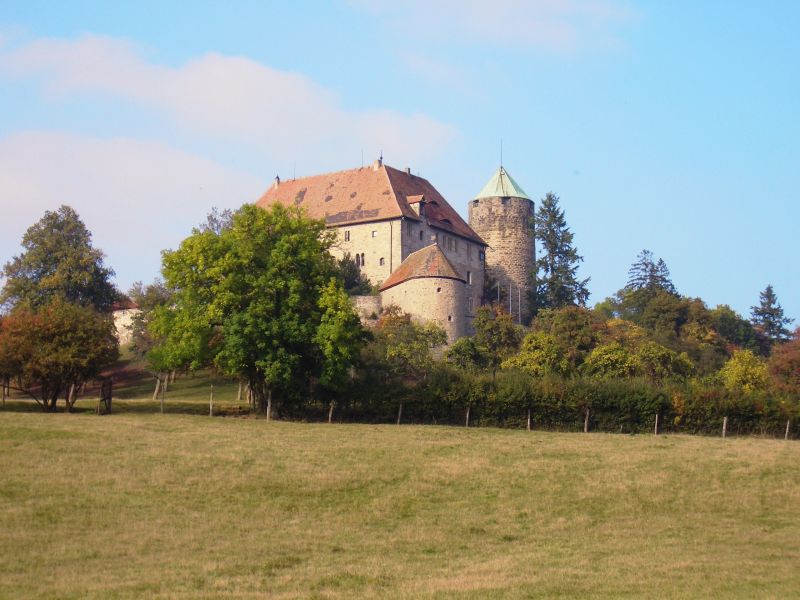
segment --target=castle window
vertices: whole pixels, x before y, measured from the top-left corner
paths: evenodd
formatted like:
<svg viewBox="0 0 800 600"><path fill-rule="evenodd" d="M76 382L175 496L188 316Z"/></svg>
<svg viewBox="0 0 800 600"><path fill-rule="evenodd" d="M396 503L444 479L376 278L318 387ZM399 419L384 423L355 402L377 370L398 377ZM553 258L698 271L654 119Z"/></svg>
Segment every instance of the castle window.
<svg viewBox="0 0 800 600"><path fill-rule="evenodd" d="M385 260L382 256L379 260L379 262L380 266L384 266L385 262Z"/></svg>
<svg viewBox="0 0 800 600"><path fill-rule="evenodd" d="M419 234L419 240L422 241L423 239L423 231L424 230L420 229Z"/></svg>
<svg viewBox="0 0 800 600"><path fill-rule="evenodd" d="M474 298L470 297L469 299L468 297L468 309L471 313L473 311L474 307Z"/></svg>
<svg viewBox="0 0 800 600"><path fill-rule="evenodd" d="M344 240L346 241L350 241L350 231L348 230L344 232Z"/></svg>
<svg viewBox="0 0 800 600"><path fill-rule="evenodd" d="M485 253L482 251L480 252L479 253L479 259L480 261L484 261L485 257Z"/></svg>
<svg viewBox="0 0 800 600"><path fill-rule="evenodd" d="M359 254L357 252L356 255L356 259L355 257L356 266L359 267L361 266L361 258Z"/></svg>
<svg viewBox="0 0 800 600"><path fill-rule="evenodd" d="M362 266L365 265L365 260L364 253L361 253L361 264Z"/></svg>
<svg viewBox="0 0 800 600"><path fill-rule="evenodd" d="M452 321L452 315L448 315L448 320L449 322Z"/></svg>
<svg viewBox="0 0 800 600"><path fill-rule="evenodd" d="M458 252L458 238L454 239L454 248L455 252Z"/></svg>
<svg viewBox="0 0 800 600"><path fill-rule="evenodd" d="M478 199L474 199L473 202L473 206L477 206L479 205L479 201Z"/></svg>
<svg viewBox="0 0 800 600"><path fill-rule="evenodd" d="M437 293L440 293L441 291L441 287L437 287Z"/></svg>
<svg viewBox="0 0 800 600"><path fill-rule="evenodd" d="M469 270L468 272L467 270L466 275L467 284L472 285L472 274Z"/></svg>
<svg viewBox="0 0 800 600"><path fill-rule="evenodd" d="M376 230L372 230L371 235L373 238L377 237L377 232Z"/></svg>
<svg viewBox="0 0 800 600"><path fill-rule="evenodd" d="M407 227L407 234L409 237L411 236L413 231L412 224L409 220L407 223L406 229Z"/></svg>

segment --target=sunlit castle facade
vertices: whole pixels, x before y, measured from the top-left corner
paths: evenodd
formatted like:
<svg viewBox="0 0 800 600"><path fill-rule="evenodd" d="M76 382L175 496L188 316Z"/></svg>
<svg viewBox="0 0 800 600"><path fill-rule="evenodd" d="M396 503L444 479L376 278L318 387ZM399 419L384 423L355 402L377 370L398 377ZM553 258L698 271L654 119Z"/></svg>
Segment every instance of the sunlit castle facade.
<svg viewBox="0 0 800 600"><path fill-rule="evenodd" d="M378 314L383 307L395 305L418 321L434 321L445 329L450 343L472 332L472 320L483 296L484 280L487 271L505 287L510 281L514 292L530 285L522 270L533 261L533 234L529 228L533 203L502 168L470 203L468 225L427 179L388 166L378 159L371 166L285 181L277 179L256 203L264 209L276 203L303 208L309 217L322 220L338 235L331 252L339 259L348 253L364 274L380 290L379 297L356 298L363 319ZM521 291L522 306L517 301L511 312L526 315L525 293Z"/></svg>

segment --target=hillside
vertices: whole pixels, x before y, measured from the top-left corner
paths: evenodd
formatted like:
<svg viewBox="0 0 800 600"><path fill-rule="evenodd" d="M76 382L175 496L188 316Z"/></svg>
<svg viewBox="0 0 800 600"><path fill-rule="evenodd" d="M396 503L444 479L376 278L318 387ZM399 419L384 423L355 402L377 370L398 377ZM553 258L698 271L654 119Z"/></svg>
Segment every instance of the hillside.
<svg viewBox="0 0 800 600"><path fill-rule="evenodd" d="M771 439L551 433L483 428L304 424L170 414L58 415L0 412L0 450L2 454L0 537L5 543L0 569L0 597L129 598L143 597L409 598L654 597L791 597L800 587L800 524L795 513L800 501L800 482L796 475L800 445Z"/></svg>

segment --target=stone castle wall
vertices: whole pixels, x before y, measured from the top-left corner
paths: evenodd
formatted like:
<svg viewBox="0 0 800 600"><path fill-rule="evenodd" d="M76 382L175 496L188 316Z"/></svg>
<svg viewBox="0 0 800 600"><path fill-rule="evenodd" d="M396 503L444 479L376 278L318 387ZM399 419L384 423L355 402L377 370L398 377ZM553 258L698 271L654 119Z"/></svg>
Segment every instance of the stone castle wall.
<svg viewBox="0 0 800 600"><path fill-rule="evenodd" d="M401 252L400 219L341 226L334 228L338 238L330 251L337 259L341 259L345 253L349 253L352 259L356 260L356 254L364 254L364 263L361 267L362 271L373 284L378 285L389 277L392 271L398 267L402 261Z"/></svg>
<svg viewBox="0 0 800 600"><path fill-rule="evenodd" d="M428 226L424 223L415 222L405 219L402 228L402 242L401 251L403 260L410 254L436 242L462 277L468 282L465 288L464 314L466 319L466 334L472 334L471 323L476 311L480 306L484 280L483 246L468 240ZM420 240L420 231L422 235Z"/></svg>
<svg viewBox="0 0 800 600"><path fill-rule="evenodd" d="M422 322L434 321L446 330L449 345L467 333L467 320L465 314L466 285L461 281L443 278L418 278L408 280L380 293L383 307L397 305L401 310L410 314L415 321Z"/></svg>
<svg viewBox="0 0 800 600"><path fill-rule="evenodd" d="M380 296L364 295L357 295L350 298L351 301L362 323L368 325L375 324L381 313L382 307L382 301Z"/></svg>
<svg viewBox="0 0 800 600"><path fill-rule="evenodd" d="M533 202L527 199L513 197L507 198L493 197L476 199L469 202L469 224L489 245L486 251L486 273L500 283L506 293L510 284L511 311L516 320L519 316L524 323L529 316L527 294L531 287L533 270L535 266L535 248L533 224L534 206Z"/></svg>

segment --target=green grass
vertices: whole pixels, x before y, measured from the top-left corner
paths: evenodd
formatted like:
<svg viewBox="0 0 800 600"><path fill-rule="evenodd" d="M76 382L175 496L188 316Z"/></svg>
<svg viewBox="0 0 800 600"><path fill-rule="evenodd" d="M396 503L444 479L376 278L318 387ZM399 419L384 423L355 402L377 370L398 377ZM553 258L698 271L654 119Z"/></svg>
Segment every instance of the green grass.
<svg viewBox="0 0 800 600"><path fill-rule="evenodd" d="M419 598L794 597L800 589L799 443L771 439L553 433L423 426L297 424L254 419L126 412L100 417L88 413L51 415L0 411L0 541L0 597L117 598L163 597L174 598Z"/></svg>

